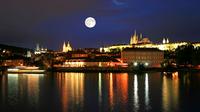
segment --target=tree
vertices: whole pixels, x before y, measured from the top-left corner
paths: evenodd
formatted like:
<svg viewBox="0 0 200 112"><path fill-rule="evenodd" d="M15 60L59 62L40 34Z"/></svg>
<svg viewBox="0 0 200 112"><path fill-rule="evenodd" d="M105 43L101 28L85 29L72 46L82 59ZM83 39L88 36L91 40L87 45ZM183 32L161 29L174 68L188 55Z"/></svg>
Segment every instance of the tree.
<svg viewBox="0 0 200 112"><path fill-rule="evenodd" d="M188 45L179 46L175 51L175 59L177 64L180 65L186 65L190 64L193 65L194 63L195 50L193 45L191 44L186 44Z"/></svg>

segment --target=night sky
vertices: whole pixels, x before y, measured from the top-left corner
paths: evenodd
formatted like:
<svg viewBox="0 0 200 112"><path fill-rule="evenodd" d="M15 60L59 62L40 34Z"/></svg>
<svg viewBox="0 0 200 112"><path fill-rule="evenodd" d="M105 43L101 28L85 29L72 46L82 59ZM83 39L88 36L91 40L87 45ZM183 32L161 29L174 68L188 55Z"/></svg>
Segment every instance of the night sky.
<svg viewBox="0 0 200 112"><path fill-rule="evenodd" d="M163 37L169 37L171 41L200 41L200 0L1 0L0 5L0 44L5 44L23 47L34 48L36 43L40 43L45 47L56 50L61 48L64 41L68 41L69 40L73 48L81 48L98 47L107 45L128 43L131 35L137 30L137 32L142 33L145 37L149 37L154 42L161 42ZM95 27L91 29L85 27L84 20L89 16L96 18L97 23Z"/></svg>

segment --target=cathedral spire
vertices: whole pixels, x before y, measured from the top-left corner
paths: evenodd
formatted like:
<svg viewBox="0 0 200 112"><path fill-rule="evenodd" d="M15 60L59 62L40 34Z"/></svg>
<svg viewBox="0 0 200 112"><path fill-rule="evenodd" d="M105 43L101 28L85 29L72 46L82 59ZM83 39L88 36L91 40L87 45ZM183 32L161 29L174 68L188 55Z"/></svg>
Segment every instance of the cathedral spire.
<svg viewBox="0 0 200 112"><path fill-rule="evenodd" d="M67 46L64 40L63 48L63 52L73 51L72 50L72 48L68 40L67 44Z"/></svg>
<svg viewBox="0 0 200 112"><path fill-rule="evenodd" d="M133 35L132 35L130 40L130 44L137 44L138 42L138 36L136 30L135 30Z"/></svg>
<svg viewBox="0 0 200 112"><path fill-rule="evenodd" d="M134 36L137 36L137 31L135 29L134 34Z"/></svg>
<svg viewBox="0 0 200 112"><path fill-rule="evenodd" d="M66 44L64 40L63 47L63 52L66 52Z"/></svg>
<svg viewBox="0 0 200 112"><path fill-rule="evenodd" d="M71 47L69 42L68 40L67 47Z"/></svg>
<svg viewBox="0 0 200 112"><path fill-rule="evenodd" d="M166 42L165 38L163 38L163 44L167 43Z"/></svg>
<svg viewBox="0 0 200 112"><path fill-rule="evenodd" d="M142 40L143 36L141 32L140 35L140 40Z"/></svg>
<svg viewBox="0 0 200 112"><path fill-rule="evenodd" d="M132 36L131 36L130 40L130 44L132 44L133 43Z"/></svg>
<svg viewBox="0 0 200 112"><path fill-rule="evenodd" d="M169 43L169 39L167 37L166 43Z"/></svg>

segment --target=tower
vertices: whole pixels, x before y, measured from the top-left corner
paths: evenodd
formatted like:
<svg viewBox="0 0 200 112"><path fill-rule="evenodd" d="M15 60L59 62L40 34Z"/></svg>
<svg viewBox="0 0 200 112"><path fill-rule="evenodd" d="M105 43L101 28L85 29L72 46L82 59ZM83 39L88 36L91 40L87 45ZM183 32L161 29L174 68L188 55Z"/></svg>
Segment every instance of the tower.
<svg viewBox="0 0 200 112"><path fill-rule="evenodd" d="M66 43L64 41L63 46L63 52L66 52Z"/></svg>
<svg viewBox="0 0 200 112"><path fill-rule="evenodd" d="M39 44L36 44L36 51L39 51L40 49Z"/></svg>
<svg viewBox="0 0 200 112"><path fill-rule="evenodd" d="M169 39L167 37L166 43L169 43Z"/></svg>
<svg viewBox="0 0 200 112"><path fill-rule="evenodd" d="M69 40L66 46L66 43L64 41L63 48L63 52L64 52L72 51L72 48L69 42Z"/></svg>
<svg viewBox="0 0 200 112"><path fill-rule="evenodd" d="M142 33L140 33L140 41L141 41L143 37Z"/></svg>
<svg viewBox="0 0 200 112"><path fill-rule="evenodd" d="M131 35L130 44L137 44L138 42L138 36L136 32L136 29L133 36L132 37Z"/></svg>
<svg viewBox="0 0 200 112"><path fill-rule="evenodd" d="M163 44L167 43L166 42L165 38L163 38Z"/></svg>

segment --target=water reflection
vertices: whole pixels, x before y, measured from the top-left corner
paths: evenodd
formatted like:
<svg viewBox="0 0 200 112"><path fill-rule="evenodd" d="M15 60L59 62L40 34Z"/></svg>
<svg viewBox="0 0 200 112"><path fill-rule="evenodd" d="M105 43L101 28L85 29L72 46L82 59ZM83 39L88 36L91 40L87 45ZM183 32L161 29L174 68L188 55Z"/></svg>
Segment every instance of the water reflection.
<svg viewBox="0 0 200 112"><path fill-rule="evenodd" d="M18 102L18 95L19 91L17 90L19 90L18 86L19 88L18 81L18 74L8 74L8 97L9 105L13 106L17 104Z"/></svg>
<svg viewBox="0 0 200 112"><path fill-rule="evenodd" d="M39 106L37 105L39 102L39 91L40 93L39 84L39 78L44 76L44 74L28 74L28 75L26 74L25 73L23 77L27 78L27 82L28 96L28 100L30 103L30 105L35 106ZM21 80L20 82L22 82ZM24 93L20 93L22 94ZM23 95L19 95L21 96Z"/></svg>
<svg viewBox="0 0 200 112"><path fill-rule="evenodd" d="M138 111L139 109L139 102L138 89L138 78L136 74L134 76L134 105L135 111Z"/></svg>
<svg viewBox="0 0 200 112"><path fill-rule="evenodd" d="M200 73L193 74L189 74L176 72L170 75L161 75L157 72L155 73L150 73L135 75L137 74L119 73L56 73L48 75L40 74L11 74L5 75L0 77L0 103L4 106L5 110L9 112L18 111L32 111L36 112L47 111L51 111L55 112L60 111L66 112L67 111L95 111L93 112L102 111L118 111L122 112L127 111L127 112L138 111L179 111L190 110L191 108L198 109L198 102L200 91L199 92L200 84Z"/></svg>
<svg viewBox="0 0 200 112"><path fill-rule="evenodd" d="M109 96L110 106L113 107L113 94L114 96L113 87L113 74L111 72L109 75Z"/></svg>
<svg viewBox="0 0 200 112"><path fill-rule="evenodd" d="M102 74L100 73L99 72L98 79L98 84L99 98L99 104L101 104L102 100L102 80L101 82L102 78Z"/></svg>
<svg viewBox="0 0 200 112"><path fill-rule="evenodd" d="M147 111L150 107L149 104L149 79L148 78L149 74L147 72L145 75L145 106Z"/></svg>
<svg viewBox="0 0 200 112"><path fill-rule="evenodd" d="M120 93L122 99L121 99L123 103L124 101L125 105L128 99L127 95L128 97L128 74L126 73L122 73L118 75L116 75L116 80L117 82L116 83L117 87L116 85L118 92L119 93Z"/></svg>
<svg viewBox="0 0 200 112"><path fill-rule="evenodd" d="M121 111L125 111L125 108L120 108L123 107L127 106L128 98L128 74L126 73L110 73L105 75L108 77L108 83L109 81L108 85L109 89L108 87L108 94L109 92L108 97L110 99L108 99L110 107L110 110L107 111L115 111L116 105L118 109L119 107Z"/></svg>
<svg viewBox="0 0 200 112"><path fill-rule="evenodd" d="M165 74L163 77L163 81L162 94L163 110L167 112L170 111L174 111L178 110L179 102L178 103L179 99L179 83L178 72L174 72L171 77L167 77Z"/></svg>
<svg viewBox="0 0 200 112"><path fill-rule="evenodd" d="M45 75L43 74L8 74L7 76L8 84L7 88L8 92L8 100L7 100L9 105L11 106L15 106L21 103L25 105L30 105L26 108L32 108L33 106L35 110L37 110L39 101L39 91L40 93L39 86L39 78ZM22 100L26 100L26 98L28 102L27 103L24 101Z"/></svg>
<svg viewBox="0 0 200 112"><path fill-rule="evenodd" d="M98 96L99 104L99 108L101 108L102 98L102 73L99 73L98 78L98 90L99 98Z"/></svg>
<svg viewBox="0 0 200 112"><path fill-rule="evenodd" d="M59 73L57 76L58 88L59 88L62 105L62 108L63 112L70 111L76 111L76 108L81 108L83 107L84 93L84 74L82 73ZM71 105L74 107L69 107ZM70 110L71 109L73 110Z"/></svg>

